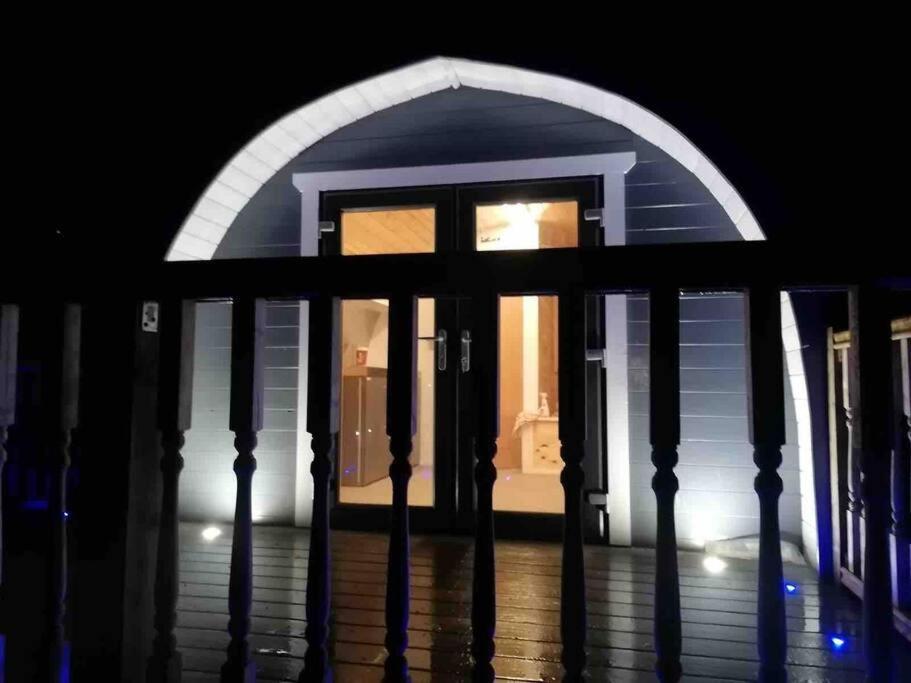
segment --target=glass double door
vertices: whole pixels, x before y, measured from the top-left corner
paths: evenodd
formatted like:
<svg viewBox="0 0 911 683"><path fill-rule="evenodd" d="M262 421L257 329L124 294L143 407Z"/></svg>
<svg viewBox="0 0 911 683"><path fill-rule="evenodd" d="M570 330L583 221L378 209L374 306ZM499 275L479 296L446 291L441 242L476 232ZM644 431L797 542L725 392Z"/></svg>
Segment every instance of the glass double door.
<svg viewBox="0 0 911 683"><path fill-rule="evenodd" d="M597 205L598 184L594 178L562 181L327 193L321 199L321 219L334 225L322 238L322 254L354 255L567 248L600 243L600 223L584 221L585 212ZM563 493L559 478L562 466L558 436L559 401L557 389L559 369L556 296L514 295L499 298L499 429L494 500L499 535L543 537L558 535L562 523ZM411 459L413 474L409 486L412 527L417 531L470 531L474 517L473 396L472 340L478 336L469 301L463 298L418 298L417 311L415 429ZM350 299L342 301L339 357L341 365L339 446L335 473L332 521L337 528L386 529L393 491L387 469L391 461L386 426L387 349L397 342L388 335L388 300Z"/></svg>

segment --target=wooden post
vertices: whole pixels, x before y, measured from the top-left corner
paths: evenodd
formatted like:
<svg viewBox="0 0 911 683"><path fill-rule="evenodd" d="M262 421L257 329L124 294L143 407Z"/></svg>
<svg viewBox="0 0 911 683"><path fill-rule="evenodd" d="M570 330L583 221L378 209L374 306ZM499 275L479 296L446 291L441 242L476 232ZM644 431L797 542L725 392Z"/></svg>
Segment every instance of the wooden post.
<svg viewBox="0 0 911 683"><path fill-rule="evenodd" d="M561 629L562 651L561 659L565 672L563 681L582 681L586 662L586 611L584 555L582 521L582 489L584 482L583 461L586 437L586 359L585 298L584 291L574 289L560 293L558 304L558 342L559 366L558 383L559 405L559 435L564 466L560 478L564 491L565 506L561 584Z"/></svg>
<svg viewBox="0 0 911 683"><path fill-rule="evenodd" d="M472 636L471 651L474 661L472 680L478 683L493 682L495 674L492 660L495 653L494 637L496 624L495 545L492 492L497 475L494 460L496 455L499 424L499 296L491 292L484 292L474 297L473 310L475 325L475 337L471 344L471 360L477 399L477 422L475 428L475 451L476 519L472 601Z"/></svg>
<svg viewBox="0 0 911 683"><path fill-rule="evenodd" d="M841 582L841 569L844 565L847 545L846 538L847 529L843 517L843 510L847 497L847 489L845 473L846 461L845 455L846 425L844 418L843 384L841 354L835 347L832 327L827 329L827 377L830 471L830 483L831 515L833 532L833 545L832 552L835 582Z"/></svg>
<svg viewBox="0 0 911 683"><path fill-rule="evenodd" d="M754 461L759 469L754 486L759 498L760 514L760 537L758 591L758 649L760 662L759 681L786 681L785 663L787 650L786 623L778 503L784 485L777 471L782 461L781 448L785 441L784 385L781 330L780 293L777 287L752 287L746 294L746 342L748 358L747 375L750 440L754 447Z"/></svg>
<svg viewBox="0 0 911 683"><path fill-rule="evenodd" d="M855 406L852 400L851 377L853 367L857 364L853 348L847 347L841 350L842 366L842 404L844 408L844 418L846 442L845 447L846 456L847 508L845 512L846 539L847 545L845 552L847 569L859 579L863 577L862 547L863 529L861 520L863 516L863 503L861 495L861 479L859 441L855 432Z"/></svg>
<svg viewBox="0 0 911 683"><path fill-rule="evenodd" d="M49 540L47 583L47 608L39 655L40 680L58 682L66 665L63 652L65 633L64 620L67 582L66 501L67 474L70 463L70 447L72 431L77 424L78 412L81 329L81 307L71 304L49 304L38 314L42 319L41 411L40 436L49 474L48 506Z"/></svg>
<svg viewBox="0 0 911 683"><path fill-rule="evenodd" d="M248 641L252 598L252 514L251 491L253 474L256 468L256 462L253 452L257 444L257 433L262 429L264 392L263 375L263 358L265 323L265 300L246 298L234 299L232 315L231 390L230 401L230 429L236 434L234 443L238 454L234 462L234 469L237 479L237 487L229 586L229 607L230 619L228 627L231 638L227 651L227 659L221 670L221 683L253 683L256 675L255 663L251 660Z"/></svg>
<svg viewBox="0 0 911 683"><path fill-rule="evenodd" d="M893 363L892 367L893 387L893 444L892 477L892 528L893 604L902 611L911 612L911 500L911 418L911 338L905 337L893 341Z"/></svg>
<svg viewBox="0 0 911 683"><path fill-rule="evenodd" d="M385 645L388 653L385 663L385 680L391 682L410 681L406 656L410 598L409 583L409 536L408 485L412 472L410 457L415 426L414 408L416 371L416 298L409 294L397 294L390 299L387 401L387 428L393 460L389 469L393 490L390 537L388 553L386 596L386 630Z"/></svg>
<svg viewBox="0 0 911 683"><path fill-rule="evenodd" d="M650 439L652 446L652 461L656 469L652 482L657 504L657 519L654 621L655 647L657 656L656 673L662 682L677 682L683 673L680 658L682 644L679 582L674 500L679 487L674 469L678 461L678 448L680 437L679 299L679 289L668 287L652 289L649 296L650 312L649 348L650 352Z"/></svg>
<svg viewBox="0 0 911 683"><path fill-rule="evenodd" d="M6 448L7 430L15 422L17 360L18 342L18 307L11 305L1 305L0 310L0 584L2 584L2 569L3 561L2 540L3 536L2 513L3 468L7 458Z"/></svg>
<svg viewBox="0 0 911 683"><path fill-rule="evenodd" d="M308 644L303 667L298 679L300 683L325 683L333 679L328 650L329 618L331 595L329 507L329 484L336 451L339 425L339 300L322 294L309 301L309 317L307 425L312 438L313 461L311 466L314 488L306 594L306 624L305 637Z"/></svg>
<svg viewBox="0 0 911 683"><path fill-rule="evenodd" d="M181 679L182 661L174 633L177 616L176 611L179 583L179 540L178 497L179 477L184 462L180 451L184 443L184 433L191 425L193 368L196 302L192 301L169 300L162 303L160 313L160 355L158 401L158 424L161 435L162 455L160 466L162 477L162 495L157 550L155 589L155 635L147 669L147 683L178 683Z"/></svg>
<svg viewBox="0 0 911 683"><path fill-rule="evenodd" d="M849 316L853 365L851 369L851 403L855 411L854 437L860 454L861 490L864 512L863 630L868 680L878 682L891 680L893 622L889 549L889 492L891 433L891 330L887 304L888 294L871 285L863 284L849 289Z"/></svg>

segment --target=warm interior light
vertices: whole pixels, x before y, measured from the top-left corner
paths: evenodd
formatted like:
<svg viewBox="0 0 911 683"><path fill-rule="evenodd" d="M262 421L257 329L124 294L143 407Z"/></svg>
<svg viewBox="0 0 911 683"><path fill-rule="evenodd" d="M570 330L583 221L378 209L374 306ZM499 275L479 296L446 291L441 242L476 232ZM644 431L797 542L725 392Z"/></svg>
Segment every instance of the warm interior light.
<svg viewBox="0 0 911 683"><path fill-rule="evenodd" d="M549 203L517 203L496 206L482 207L485 218L479 232L478 250L506 250L535 249L539 248L540 236L539 220Z"/></svg>
<svg viewBox="0 0 911 683"><path fill-rule="evenodd" d="M207 541L212 541L221 535L222 532L219 528L212 526L206 528L201 532L201 536Z"/></svg>
<svg viewBox="0 0 911 683"><path fill-rule="evenodd" d="M704 558L703 563L704 568L711 573L716 574L722 572L727 567L727 563L718 557L714 556L708 556Z"/></svg>

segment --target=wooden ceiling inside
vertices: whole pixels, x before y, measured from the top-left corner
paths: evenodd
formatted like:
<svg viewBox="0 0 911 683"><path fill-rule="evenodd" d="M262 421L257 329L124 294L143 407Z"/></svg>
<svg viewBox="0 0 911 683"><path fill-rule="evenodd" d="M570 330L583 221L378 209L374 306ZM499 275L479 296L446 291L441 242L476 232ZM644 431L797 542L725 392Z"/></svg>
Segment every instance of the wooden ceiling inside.
<svg viewBox="0 0 911 683"><path fill-rule="evenodd" d="M435 251L435 210L431 208L406 208L386 210L345 211L342 216L341 236L342 242L342 254L349 255L415 253L426 253Z"/></svg>
<svg viewBox="0 0 911 683"><path fill-rule="evenodd" d="M429 253L435 251L435 208L410 207L397 209L345 211L342 216L341 237L343 254L349 255L416 253ZM540 248L547 248L576 246L578 242L578 207L575 201L537 203L529 205L538 217ZM510 209L503 205L478 206L477 217L477 229L480 234L508 225L510 221Z"/></svg>

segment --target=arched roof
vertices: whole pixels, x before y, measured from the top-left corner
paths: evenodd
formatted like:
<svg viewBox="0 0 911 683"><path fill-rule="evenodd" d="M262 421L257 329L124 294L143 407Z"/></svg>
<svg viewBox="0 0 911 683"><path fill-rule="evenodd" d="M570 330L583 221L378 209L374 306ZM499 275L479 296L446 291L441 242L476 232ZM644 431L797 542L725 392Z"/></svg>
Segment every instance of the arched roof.
<svg viewBox="0 0 911 683"><path fill-rule="evenodd" d="M270 126L252 140L231 159L201 196L173 241L166 260L194 260L211 258L234 219L260 188L293 158L331 133L360 119L403 102L445 89L466 86L540 98L583 110L620 125L664 151L692 173L712 194L746 240L762 240L764 235L753 215L739 194L707 157L676 129L658 116L622 96L570 79L520 68L452 58L437 57L383 74L333 92L290 113Z"/></svg>

